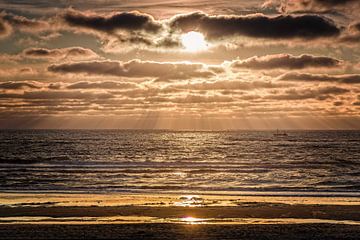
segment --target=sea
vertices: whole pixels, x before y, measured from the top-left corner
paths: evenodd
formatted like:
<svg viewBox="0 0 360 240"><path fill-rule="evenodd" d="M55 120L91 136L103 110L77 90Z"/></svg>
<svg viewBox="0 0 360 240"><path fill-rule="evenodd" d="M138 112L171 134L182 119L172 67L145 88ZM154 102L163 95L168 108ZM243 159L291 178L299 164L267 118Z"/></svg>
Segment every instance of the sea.
<svg viewBox="0 0 360 240"><path fill-rule="evenodd" d="M155 193L178 192L212 193L216 194L243 192L251 194L282 194L297 195L301 194L320 195L360 195L360 131L286 131L287 136L277 136L274 131L179 131L157 130L0 130L0 192L61 192L70 193L74 192L91 193Z"/></svg>

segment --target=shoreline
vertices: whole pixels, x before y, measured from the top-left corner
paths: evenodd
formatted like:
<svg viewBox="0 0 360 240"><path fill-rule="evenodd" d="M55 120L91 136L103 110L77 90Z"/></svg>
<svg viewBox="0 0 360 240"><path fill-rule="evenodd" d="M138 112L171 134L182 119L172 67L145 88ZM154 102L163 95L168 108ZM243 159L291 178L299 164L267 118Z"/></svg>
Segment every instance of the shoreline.
<svg viewBox="0 0 360 240"><path fill-rule="evenodd" d="M287 190L279 191L261 191L253 190L235 191L217 190L211 191L183 190L177 190L173 191L169 190L163 190L159 191L155 190L144 190L134 189L136 190L116 191L96 191L76 190L72 191L62 190L0 190L0 197L5 194L32 194L36 195L43 194L65 194L69 195L76 194L107 195L194 195L217 196L230 196L248 197L252 196L265 197L271 197L275 196L280 197L319 197L317 198L326 197L335 197L360 198L360 191L305 191L285 191Z"/></svg>

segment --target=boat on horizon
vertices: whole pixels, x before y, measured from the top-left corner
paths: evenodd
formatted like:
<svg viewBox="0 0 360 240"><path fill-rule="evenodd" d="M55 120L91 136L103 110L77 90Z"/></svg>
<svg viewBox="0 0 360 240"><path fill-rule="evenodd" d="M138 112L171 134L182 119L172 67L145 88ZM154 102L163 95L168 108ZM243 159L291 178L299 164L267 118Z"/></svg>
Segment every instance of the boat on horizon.
<svg viewBox="0 0 360 240"><path fill-rule="evenodd" d="M287 136L289 135L285 132L280 132L277 128L276 133L273 134L273 136L282 137L283 136Z"/></svg>

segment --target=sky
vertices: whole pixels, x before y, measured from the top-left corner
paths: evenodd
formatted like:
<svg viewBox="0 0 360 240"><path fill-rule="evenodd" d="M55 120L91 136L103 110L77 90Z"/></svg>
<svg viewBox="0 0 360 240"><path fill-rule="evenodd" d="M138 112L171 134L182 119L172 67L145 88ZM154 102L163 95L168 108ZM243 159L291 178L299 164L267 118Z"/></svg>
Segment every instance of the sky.
<svg viewBox="0 0 360 240"><path fill-rule="evenodd" d="M0 128L95 129L168 129L181 130L280 129L360 129L360 18L357 12L360 8L360 0L218 0L209 1L195 0L62 0L58 1L38 0L0 0Z"/></svg>

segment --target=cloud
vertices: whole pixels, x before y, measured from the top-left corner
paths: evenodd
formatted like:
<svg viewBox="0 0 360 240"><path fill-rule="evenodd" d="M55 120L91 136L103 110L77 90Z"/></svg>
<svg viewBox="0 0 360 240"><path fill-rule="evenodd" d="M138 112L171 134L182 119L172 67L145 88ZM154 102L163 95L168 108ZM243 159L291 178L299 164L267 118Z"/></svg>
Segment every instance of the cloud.
<svg viewBox="0 0 360 240"><path fill-rule="evenodd" d="M289 69L302 69L311 67L314 68L325 67L323 68L335 67L339 65L340 61L336 59L328 57L319 56L307 55L294 56L289 54L278 54L274 55L268 55L260 57L256 56L243 60L236 60L232 62L231 66L234 68L239 68L262 69L274 69L278 68Z"/></svg>
<svg viewBox="0 0 360 240"><path fill-rule="evenodd" d="M10 35L12 30L12 27L11 29L10 25L0 18L0 38L4 38Z"/></svg>
<svg viewBox="0 0 360 240"><path fill-rule="evenodd" d="M201 95L189 94L184 97L150 97L146 100L148 100L153 103L156 102L168 102L182 104L196 104L207 103L226 102L233 102L234 100L233 98L229 96L217 95L211 95L209 96L205 95Z"/></svg>
<svg viewBox="0 0 360 240"><path fill-rule="evenodd" d="M26 79L27 80L31 78L32 79L36 77L39 77L39 73L37 69L34 69L30 67L27 67L23 65L16 65L19 63L15 62L15 67L1 67L0 70L0 80L7 80L5 81L12 80L18 80L22 78ZM18 61L17 57L13 60ZM1 61L1 57L0 59Z"/></svg>
<svg viewBox="0 0 360 240"><path fill-rule="evenodd" d="M200 12L195 12L187 14L179 14L167 19L157 20L152 16L148 14L139 12L116 12L104 14L69 9L64 13L60 15L62 25L66 30L69 26L76 32L86 32L95 35L102 40L103 48L106 52L119 51L127 51L124 45L130 48L136 46L140 46L144 48L177 48L181 47L180 32L197 31L202 32L208 40L219 40L236 36L242 36L277 40L294 39L314 39L332 37L336 37L341 33L342 29L335 24L331 19L318 15L288 15L268 16L260 14L246 15L210 15Z"/></svg>
<svg viewBox="0 0 360 240"><path fill-rule="evenodd" d="M115 61L95 61L72 63L67 63L49 66L48 70L55 73L81 73L91 75L106 75L122 77L137 78L151 77L161 81L166 81L170 79L186 79L198 77L203 78L211 77L215 75L215 73L209 69L203 64L188 63L182 62L179 63L132 60L127 62Z"/></svg>
<svg viewBox="0 0 360 240"><path fill-rule="evenodd" d="M46 21L35 19L30 19L23 16L16 15L11 13L7 13L3 11L4 12L0 12L0 19L5 22L9 24L14 30L18 30L26 32L37 32L41 31L50 30L49 25L50 24Z"/></svg>
<svg viewBox="0 0 360 240"><path fill-rule="evenodd" d="M132 47L137 46L157 48L176 48L182 46L178 38L173 38L170 32L166 32L165 21L155 20L154 17L148 14L136 11L128 12L117 12L102 14L91 12L84 12L71 9L60 15L62 24L64 29L68 29L68 25L76 32L84 32L96 35L96 36L102 40L103 48L106 52L122 51L127 50L122 46Z"/></svg>
<svg viewBox="0 0 360 240"><path fill-rule="evenodd" d="M181 45L179 33L192 30L204 33L208 40L219 40L236 36L242 36L277 40L296 39L315 39L327 37L335 37L341 34L342 29L335 24L332 20L319 15L289 15L267 16L262 14L242 15L210 15L200 12L176 15L171 18L159 20L148 14L135 11L129 12L97 13L69 9L55 17L51 17L45 20L39 19L32 19L4 12L0 13L0 19L9 26L7 31L1 29L5 29L5 25L0 22L0 36L7 36L12 29L31 33L38 32L45 32L53 36L59 36L58 33L62 30L77 33L88 33L93 34L100 39L104 49L111 52L111 49L122 49L126 51L125 45L130 48L136 47L153 48L180 48ZM46 39L42 36L36 36L39 38Z"/></svg>
<svg viewBox="0 0 360 240"><path fill-rule="evenodd" d="M360 22L353 22L355 23L351 23L347 28L347 32L346 30L339 40L341 42L349 43L353 43L357 44L355 46L360 42Z"/></svg>
<svg viewBox="0 0 360 240"><path fill-rule="evenodd" d="M136 88L139 86L138 85L134 83L124 82L103 81L99 82L91 82L81 81L83 82L78 82L71 84L70 84L65 88L72 89L121 89Z"/></svg>
<svg viewBox="0 0 360 240"><path fill-rule="evenodd" d="M0 62L4 64L5 63L16 63L22 59L23 58L19 55L17 54L1 54L0 52ZM1 73L1 69L0 71Z"/></svg>
<svg viewBox="0 0 360 240"><path fill-rule="evenodd" d="M55 91L43 90L41 91L26 91L22 93L0 93L0 99L27 99L31 100L38 99L68 99L66 100L73 99L107 99L115 97L110 93L106 92L93 92L71 91Z"/></svg>
<svg viewBox="0 0 360 240"><path fill-rule="evenodd" d="M113 33L119 30L133 32L131 31L146 32L155 33L159 31L162 27L161 23L157 21L150 15L142 13L136 11L132 12L119 12L113 13L107 16L94 13L86 13L71 9L65 12L62 16L63 20L67 23L72 26L80 27L108 33Z"/></svg>
<svg viewBox="0 0 360 240"><path fill-rule="evenodd" d="M41 88L40 86L34 83L30 82L14 82L10 81L8 82L0 83L0 89L7 90L15 90L27 88L33 89L37 89Z"/></svg>
<svg viewBox="0 0 360 240"><path fill-rule="evenodd" d="M289 0L285 1L281 0L266 0L262 7L276 7L282 12L300 12L311 11L316 12L333 11L335 10L348 12L353 13L355 7L360 6L360 5L358 0Z"/></svg>
<svg viewBox="0 0 360 240"><path fill-rule="evenodd" d="M354 24L354 28L358 30L356 31L359 31L360 33L360 22Z"/></svg>
<svg viewBox="0 0 360 240"><path fill-rule="evenodd" d="M267 89L288 87L290 85L279 83L274 83L270 81L251 81L231 80L220 80L212 82L203 82L184 84L175 84L167 86L163 91L189 90L197 90L201 91L216 90L250 90L268 88Z"/></svg>
<svg viewBox="0 0 360 240"><path fill-rule="evenodd" d="M294 73L288 73L284 74L279 77L278 76L278 80L292 81L313 82L335 82L347 84L360 84L360 75L358 74L350 74L336 75L320 74L300 73L292 72Z"/></svg>
<svg viewBox="0 0 360 240"><path fill-rule="evenodd" d="M340 5L344 5L350 3L358 1L356 0L313 0L312 2L323 5L332 6Z"/></svg>
<svg viewBox="0 0 360 240"><path fill-rule="evenodd" d="M327 86L327 87L303 89L290 89L286 90L284 94L275 94L264 97L265 99L282 100L303 100L310 99L325 100L332 97L334 95L341 95L349 92L351 91L347 89L334 86Z"/></svg>
<svg viewBox="0 0 360 240"><path fill-rule="evenodd" d="M27 17L17 15L3 11L1 11L0 14L0 39L5 38L11 35L13 32L18 31L30 33L35 33L43 31L50 30L49 25L50 24L46 21L26 18Z"/></svg>
<svg viewBox="0 0 360 240"><path fill-rule="evenodd" d="M332 20L316 15L281 15L272 17L258 14L242 16L232 15L216 15L212 16L199 12L180 15L173 17L170 21L170 27L174 30L179 30L184 32L191 31L199 31L205 34L210 39L217 39L229 36L233 36L237 35L244 36L261 38L282 39L300 38L307 39L312 39L324 37L334 37L339 35L341 30Z"/></svg>
<svg viewBox="0 0 360 240"><path fill-rule="evenodd" d="M68 59L79 60L92 59L99 58L99 57L95 52L90 49L79 47L70 47L68 48L47 49L45 48L33 48L25 49L22 54L24 57L40 59L42 58L58 60L61 59Z"/></svg>
<svg viewBox="0 0 360 240"><path fill-rule="evenodd" d="M209 122L218 119L216 126L232 126L226 119L237 123L239 118L259 117L267 127L269 119L276 118L280 119L310 116L320 122L317 118L322 115L329 118L357 116L359 112L358 99L360 79L357 66L358 46L340 42L347 36L355 43L360 39L360 28L359 19L352 18L345 14L334 14L340 7L353 6L352 3L334 5L334 11L320 12L311 15L305 11L280 15L274 9L262 11L267 14L243 15L259 11L255 6L260 2L243 2L245 7L239 11L222 9L211 11L202 8L206 13L194 13L175 15L181 12L189 12L187 8L152 16L144 13L126 12L137 8L131 2L132 8L114 8L103 11L98 8L89 8L86 4L77 11L57 8L56 14L10 10L13 14L0 12L0 38L13 37L2 41L3 52L0 56L0 118L12 123L18 118L31 115L38 120L40 116L73 119L79 116L95 124L94 115L117 122L113 117L125 119L137 126L138 122L148 122L149 116L155 119L157 126L172 128L171 124L164 126L160 122L169 122L174 119L179 122L191 122L197 117ZM184 52L181 43L181 34L191 30L202 32L208 42L209 50L194 53ZM69 127L66 121L57 120L55 125ZM189 124L189 128L195 126L204 124ZM255 121L250 118L246 120L251 124ZM148 8L138 8L149 13ZM99 124L108 128L113 125ZM15 15L24 12L24 17ZM323 4L321 9L330 8ZM40 127L46 127L41 120ZM95 12L85 12L85 8ZM89 127L85 123L79 127ZM120 124L115 127L124 127Z"/></svg>

